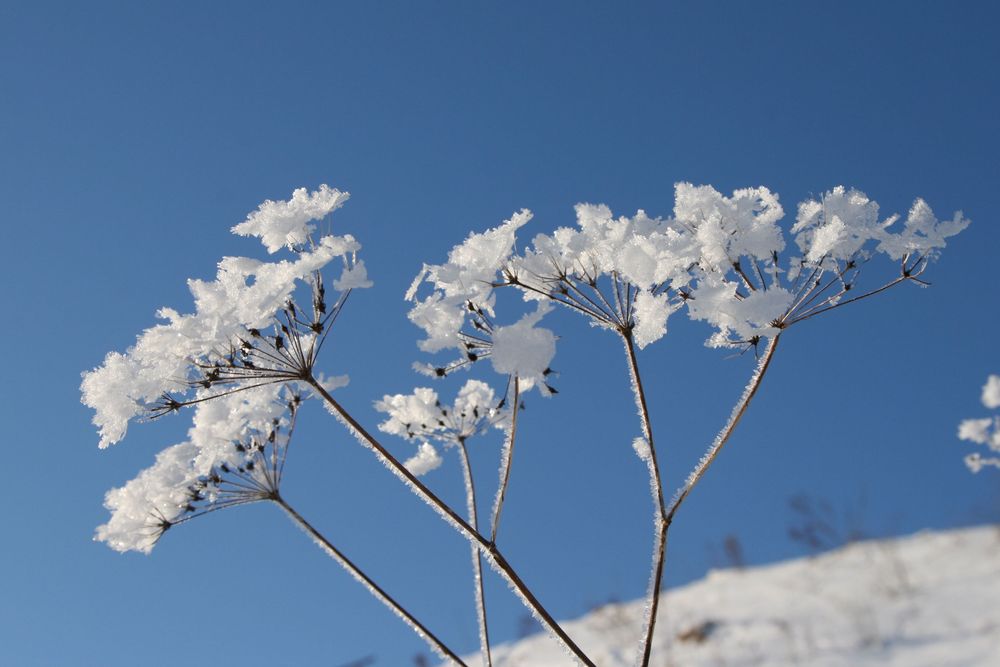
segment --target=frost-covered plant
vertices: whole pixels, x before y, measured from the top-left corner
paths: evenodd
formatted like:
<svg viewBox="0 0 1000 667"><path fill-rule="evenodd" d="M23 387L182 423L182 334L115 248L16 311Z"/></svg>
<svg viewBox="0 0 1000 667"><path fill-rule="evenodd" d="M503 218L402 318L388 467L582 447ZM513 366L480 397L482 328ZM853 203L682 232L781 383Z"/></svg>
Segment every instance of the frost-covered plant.
<svg viewBox="0 0 1000 667"><path fill-rule="evenodd" d="M491 387L485 383L477 380L468 380L460 390L453 405L443 405L434 390L426 387L416 388L412 394L385 395L375 406L390 417L378 426L382 431L416 441L418 445L417 453L403 464L416 475L422 475L440 466L443 461L431 441L457 451L461 464L466 498L468 523L479 532L476 489L467 444L469 439L494 427L508 430L508 442L513 435L507 426L516 423L510 412L518 407L505 408L506 397L498 402ZM474 588L482 655L485 664L492 664L482 572L482 557L478 548L472 544L471 551L474 579ZM493 512L491 541L495 541L497 524L503 495L498 493ZM506 460L503 467L509 469Z"/></svg>
<svg viewBox="0 0 1000 667"><path fill-rule="evenodd" d="M418 451L402 463L330 393L347 384L347 377L325 378L315 367L328 334L353 289L371 286L354 237L318 233L315 224L344 203L348 195L324 186L312 193L298 189L288 202L266 202L232 231L260 238L269 254L284 250L292 256L275 262L225 257L214 282L190 281L196 312L159 311L165 322L142 333L125 354L110 353L101 367L83 375L83 402L94 408L102 448L123 438L129 421L195 408L188 441L164 451L152 468L106 498L112 517L96 536L119 550L149 551L166 529L215 509L262 500L275 502L322 547L406 621L445 658L462 661L289 507L278 489L290 431L301 395L315 397L401 480L468 540L472 548L483 661L491 664L481 563L484 557L548 631L582 664L594 664L531 592L497 546L498 527L508 484L522 396L535 387L546 397L557 393L550 383L557 336L540 323L555 305L574 311L620 339L640 420L638 437L626 438L647 467L654 507L654 540L646 619L640 637L639 664L649 663L664 565L667 532L679 508L727 442L761 384L782 335L794 325L909 281L925 286L921 276L949 238L969 224L960 214L942 222L918 199L900 225L898 215L880 219L878 205L861 192L840 187L800 204L791 232L795 250L778 224L785 214L777 195L762 187L739 190L727 197L709 186L677 185L673 217L615 217L604 205L578 204L576 226L538 235L520 251L516 233L532 219L526 210L454 247L443 264L425 264L405 296L413 303L408 318L426 333L419 348L431 355L452 349L451 361L415 365L423 373L442 378L485 359L508 383L500 402L486 383L470 379L449 407L429 388L383 398L376 406L388 415L380 430L416 441ZM725 425L671 501L667 501L637 352L666 336L670 317L681 310L714 328L707 345L756 352L757 366ZM505 430L499 481L488 533L481 531L466 440L493 426ZM417 477L442 464L435 443L459 452L466 489L468 520L458 515ZM884 254L898 264L898 275L880 285L862 291L858 276L875 254ZM519 316L497 316L497 293L517 291L530 308ZM344 266L328 297L323 273L336 258Z"/></svg>
<svg viewBox="0 0 1000 667"><path fill-rule="evenodd" d="M972 472L979 472L984 466L993 466L1000 469L1000 415L995 415L991 417L967 419L960 422L958 430L958 437L962 440L985 446L991 454L983 457L979 452L972 452L965 457L965 463ZM988 409L995 410L1000 407L1000 376L991 374L982 389L981 396L981 403Z"/></svg>

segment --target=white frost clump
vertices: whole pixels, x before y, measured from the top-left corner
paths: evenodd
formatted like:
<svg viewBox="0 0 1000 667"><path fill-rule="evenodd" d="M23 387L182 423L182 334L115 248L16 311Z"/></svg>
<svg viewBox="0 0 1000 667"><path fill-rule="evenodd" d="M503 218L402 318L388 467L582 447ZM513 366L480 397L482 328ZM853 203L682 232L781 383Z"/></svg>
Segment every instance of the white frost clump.
<svg viewBox="0 0 1000 667"><path fill-rule="evenodd" d="M1000 415L986 418L964 420L959 424L958 437L962 440L985 446L995 455L984 457L978 452L974 452L966 456L965 461L968 467L974 472L978 472L985 466L992 466L1000 468ZM981 401L986 408L993 409L1000 407L1000 375L990 375L982 390Z"/></svg>
<svg viewBox="0 0 1000 667"><path fill-rule="evenodd" d="M536 326L543 316L552 309L549 303L539 303L535 311L524 315L516 324L496 328L493 333L493 344L490 358L495 371L499 373L518 377L523 390L527 390L536 384L544 394L547 388L543 378L550 372L549 368L556 351L556 338L551 330Z"/></svg>
<svg viewBox="0 0 1000 667"><path fill-rule="evenodd" d="M424 442L419 445L417 453L413 456L404 461L403 465L409 472L416 476L421 476L439 467L443 462L443 460L435 448L430 443Z"/></svg>
<svg viewBox="0 0 1000 667"><path fill-rule="evenodd" d="M869 241L877 243L875 250L886 253L892 260L899 260L905 256L932 256L946 245L945 239L965 229L970 222L957 211L950 221L939 221L923 199L916 199L901 230L897 232L892 229L900 216L894 215L879 222L879 205L860 191L839 186L824 195L820 201L808 200L799 205L797 221L791 230L807 261L816 265L825 260L847 260L859 255Z"/></svg>
<svg viewBox="0 0 1000 667"><path fill-rule="evenodd" d="M294 191L290 200L277 202L268 200L261 204L258 210L248 215L245 221L232 227L232 232L239 235L259 237L269 253L273 254L283 246L293 250L306 244L315 227L311 222L321 220L342 205L350 197L349 193L330 188L324 184L316 191L310 193L304 188L299 188Z"/></svg>
<svg viewBox="0 0 1000 667"><path fill-rule="evenodd" d="M1000 407L1000 376L996 375L990 375L982 390L981 399L984 406L990 409L995 409Z"/></svg>

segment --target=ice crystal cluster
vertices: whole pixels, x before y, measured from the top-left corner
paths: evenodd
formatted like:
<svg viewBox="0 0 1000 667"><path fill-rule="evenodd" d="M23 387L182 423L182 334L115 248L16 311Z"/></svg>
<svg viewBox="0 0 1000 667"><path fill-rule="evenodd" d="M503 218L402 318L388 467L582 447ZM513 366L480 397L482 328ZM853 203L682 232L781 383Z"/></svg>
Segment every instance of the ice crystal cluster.
<svg viewBox="0 0 1000 667"><path fill-rule="evenodd" d="M184 515L191 486L223 466L240 468L246 453L235 446L255 434L270 429L287 409L288 392L311 377L313 363L348 291L370 286L363 261L356 257L361 246L351 235L316 234L315 222L322 220L346 201L349 194L323 186L315 193L298 188L288 202L267 201L231 230L238 235L258 237L271 255L285 248L289 257L270 262L243 257L222 258L215 281L189 280L189 287L194 298L194 313L182 314L165 307L157 313L164 322L144 331L125 353L110 352L101 366L83 375L82 402L94 410L102 448L122 440L131 419L155 418L191 405L193 413L187 441L162 451L154 465L122 488L108 492L105 503L112 514L109 523L99 528L96 536L118 550L148 551L156 541L149 539ZM332 286L341 296L329 303L320 271L338 259L342 269ZM308 288L309 307L296 306L296 291ZM324 381L328 389L346 384L346 376Z"/></svg>
<svg viewBox="0 0 1000 667"><path fill-rule="evenodd" d="M966 465L974 472L978 472L985 466L992 466L1000 468L1000 416L996 415L991 417L967 419L959 423L958 435L960 439L984 446L989 450L990 455L984 457L978 452L969 453L965 458ZM988 409L995 410L1000 407L1000 376L991 374L982 389L981 402Z"/></svg>

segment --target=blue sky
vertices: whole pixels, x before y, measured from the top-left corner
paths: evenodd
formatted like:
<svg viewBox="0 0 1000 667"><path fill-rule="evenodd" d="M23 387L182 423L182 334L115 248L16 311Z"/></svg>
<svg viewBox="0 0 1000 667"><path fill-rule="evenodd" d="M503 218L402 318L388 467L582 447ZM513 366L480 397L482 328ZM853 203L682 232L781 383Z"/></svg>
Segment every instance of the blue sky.
<svg viewBox="0 0 1000 667"><path fill-rule="evenodd" d="M923 196L942 218L958 208L974 221L929 271L930 290L908 286L789 331L760 396L726 452L683 510L671 532L667 581L683 583L718 565L722 540L735 534L749 563L766 562L803 553L787 536L790 496L803 492L834 506L841 527L880 535L998 520L1000 477L966 472L954 430L959 419L980 415L979 386L1000 367L996 352L997 310L998 47L996 4L984 2L789 2L612 4L582 3L32 3L0 5L0 179L3 300L9 350L1 406L7 436L0 584L0 662L7 664L173 664L209 657L217 664L341 664L373 654L381 665L404 665L424 647L271 507L255 506L217 514L170 533L150 557L117 554L91 540L105 490L127 480L185 432L182 418L133 427L125 443L101 452L78 393L79 373L129 345L162 305L188 310L187 277L211 277L221 255L257 254L257 244L227 232L261 201L325 182L353 194L334 225L359 237L375 288L351 300L321 367L352 376L343 400L368 425L377 422L371 401L427 382L410 371L420 332L406 321L402 295L423 261L441 262L453 244L527 206L539 232L572 223L572 204L601 201L620 213L670 214L675 181L709 183L724 191L762 184L781 194L785 208L841 183L864 190L891 213ZM558 397L528 400L503 530L504 552L557 617L572 617L612 598L631 599L644 592L651 530L644 471L628 445L637 433L620 347L611 336L559 314ZM461 651L477 644L465 545L315 405L304 417L285 481L288 500ZM667 338L641 355L670 488L680 483L737 399L754 360L703 348L708 329L678 318ZM492 577L487 590L497 639L515 637L524 612ZM427 478L455 507L463 504L456 460ZM488 489L499 442L484 440L472 455ZM438 388L448 396L463 378Z"/></svg>

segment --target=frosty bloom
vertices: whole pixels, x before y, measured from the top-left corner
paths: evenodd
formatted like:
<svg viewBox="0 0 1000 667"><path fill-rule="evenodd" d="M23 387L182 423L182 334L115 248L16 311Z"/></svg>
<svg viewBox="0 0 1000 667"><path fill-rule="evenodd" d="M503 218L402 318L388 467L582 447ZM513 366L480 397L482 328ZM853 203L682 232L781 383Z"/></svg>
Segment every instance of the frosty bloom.
<svg viewBox="0 0 1000 667"><path fill-rule="evenodd" d="M459 391L453 404L444 406L439 399L437 392L429 388L416 388L412 394L386 395L375 404L376 409L387 414L388 418L378 426L381 431L419 442L417 454L404 463L413 474L419 475L438 467L442 461L430 441L449 446L457 445L476 435L484 432L491 427L503 428L509 418L509 411L504 409L505 400L498 403L491 387L485 383L477 380L468 380Z"/></svg>
<svg viewBox="0 0 1000 667"><path fill-rule="evenodd" d="M363 264L355 258L360 246L351 236L326 235L302 249L296 241L293 259L268 262L239 257L227 257L220 261L215 281L192 280L188 283L195 302L195 312L186 315L165 307L157 313L164 322L144 331L125 353L110 352L101 366L82 375L82 402L95 410L94 422L101 434L101 448L122 440L130 420L141 415L155 417L189 403L182 395L198 390L197 402L213 397L207 389L228 387L227 391L276 382L298 381L310 367L348 290L370 285ZM298 190L290 202L268 202L234 231L266 237L273 231L288 235L292 219L304 225L309 216L334 209L347 196L325 187L310 195ZM341 298L328 305L321 270L339 256L345 269L334 285L342 288ZM296 307L293 294L302 283L311 287L311 307L304 312Z"/></svg>
<svg viewBox="0 0 1000 667"><path fill-rule="evenodd" d="M316 191L310 193L304 188L299 188L294 191L290 200L277 202L268 200L261 204L256 212L249 214L244 222L232 227L232 232L239 235L259 237L269 253L273 254L283 246L293 250L306 244L315 227L312 222L321 220L338 208L350 197L349 193L330 188L324 184Z"/></svg>
<svg viewBox="0 0 1000 667"><path fill-rule="evenodd" d="M451 250L446 263L439 265L424 265L404 297L417 303L409 313L410 320L425 331L427 339L418 344L425 352L436 352L450 347L461 348L462 343L458 335L469 303L493 316L492 290L499 271L505 265L513 251L517 230L531 220L532 214L525 208L497 227L482 233L471 234L464 242ZM433 286L433 292L423 299L416 301L416 293L424 281Z"/></svg>
<svg viewBox="0 0 1000 667"><path fill-rule="evenodd" d="M552 331L536 326L548 309L540 306L513 325L499 326L494 323L495 289L499 275L509 276L517 230L531 219L530 211L522 210L498 227L479 234L473 234L449 253L448 262L441 265L425 265L406 294L407 300L415 301L408 318L428 335L418 346L427 353L456 348L462 356L446 365L417 365L417 369L430 375L443 376L454 370L489 357L496 371L503 374L519 376L525 389L538 385L544 393L553 391L542 379L551 372L548 365L555 353L555 337ZM434 291L417 301L416 294L424 282L430 283Z"/></svg>
<svg viewBox="0 0 1000 667"><path fill-rule="evenodd" d="M283 402L280 387L270 387L265 390L228 395L215 402L198 404L187 441L168 447L157 455L155 463L123 486L109 491L105 498L105 506L111 513L109 521L98 528L94 537L118 551L137 551L149 553L163 534L170 528L202 514L235 505L267 499L278 492L284 462L298 404L297 396Z"/></svg>
<svg viewBox="0 0 1000 667"><path fill-rule="evenodd" d="M641 209L632 217L615 217L606 205L579 204L575 207L578 229L560 228L551 235L539 234L522 256L513 258L505 272L505 285L520 289L526 299L555 302L587 316L595 325L633 336L641 348L666 334L666 319L679 305L679 291L690 281L690 269L700 257L693 234L673 221L650 217Z"/></svg>
<svg viewBox="0 0 1000 667"><path fill-rule="evenodd" d="M993 456L984 457L977 451L966 456L965 461L968 467L974 472L978 472L985 466L994 466L1000 469L1000 415L986 418L962 420L959 425L958 434L959 439L986 446ZM986 408L993 409L1000 407L1000 375L990 375L982 390L981 401Z"/></svg>
<svg viewBox="0 0 1000 667"><path fill-rule="evenodd" d="M944 239L961 231L969 223L958 212L950 222L939 222L921 199L915 203L901 229L894 228L898 215L879 221L879 205L860 191L839 186L820 197L799 203L796 222L790 229L803 256L791 258L788 268L779 266L779 253L786 245L777 222L783 213L776 196L764 188L738 190L728 199L706 186L677 185L676 222L684 225L697 237L701 250L692 287L682 295L693 319L706 321L717 329L706 343L711 346L755 346L763 337L772 337L791 325L904 281L923 283L918 278L945 243ZM854 297L860 269L874 252L883 252L900 263L900 276L880 288Z"/></svg>

